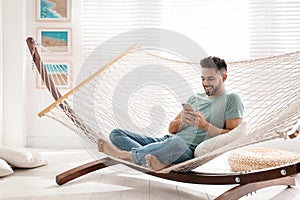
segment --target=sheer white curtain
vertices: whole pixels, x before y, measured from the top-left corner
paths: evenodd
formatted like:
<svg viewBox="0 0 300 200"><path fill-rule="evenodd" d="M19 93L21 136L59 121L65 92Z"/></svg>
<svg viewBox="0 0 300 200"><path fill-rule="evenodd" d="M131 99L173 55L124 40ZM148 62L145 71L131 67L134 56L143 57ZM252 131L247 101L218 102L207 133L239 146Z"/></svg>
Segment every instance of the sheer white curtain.
<svg viewBox="0 0 300 200"><path fill-rule="evenodd" d="M269 56L299 50L300 46L300 0L268 0L264 1L258 0L233 0L229 1L217 0L159 0L151 2L144 0L131 0L127 1L115 0L100 1L94 0L83 0L83 38L85 51L88 52L98 44L122 32L140 28L151 27L169 29L180 33L192 39L205 49L209 55L214 55L226 58L228 60L236 60Z"/></svg>
<svg viewBox="0 0 300 200"><path fill-rule="evenodd" d="M261 57L271 56L300 50L300 0L267 0L263 1L259 0L251 0L249 6L249 11L250 22L249 27L250 51L250 55L252 58Z"/></svg>
<svg viewBox="0 0 300 200"><path fill-rule="evenodd" d="M119 0L109 0L105 1L91 0L83 0L82 35L84 45L84 49L87 54L93 50L98 45L112 37L123 32L141 28L161 28L175 31L191 39L201 46L208 54L223 57L227 59L234 60L248 58L249 52L248 27L248 0L244 1L236 0L227 1L219 0L158 0L154 1L140 0L129 0L125 1ZM160 37L155 35L145 35L145 37Z"/></svg>
<svg viewBox="0 0 300 200"><path fill-rule="evenodd" d="M82 39L84 46L84 52L89 53L95 49L99 45L113 37L124 32L147 27L160 27L161 23L162 7L160 0L151 1L131 0L125 0L127 1L119 0L83 0L82 23ZM132 36L132 43L134 43L134 36ZM115 45L118 45L116 41Z"/></svg>
<svg viewBox="0 0 300 200"><path fill-rule="evenodd" d="M228 1L220 0L162 0L164 5L163 14L163 27L177 31L191 38L204 48L209 55L213 55L225 58L227 60L236 60L248 58L249 41L248 40L248 0L232 0Z"/></svg>

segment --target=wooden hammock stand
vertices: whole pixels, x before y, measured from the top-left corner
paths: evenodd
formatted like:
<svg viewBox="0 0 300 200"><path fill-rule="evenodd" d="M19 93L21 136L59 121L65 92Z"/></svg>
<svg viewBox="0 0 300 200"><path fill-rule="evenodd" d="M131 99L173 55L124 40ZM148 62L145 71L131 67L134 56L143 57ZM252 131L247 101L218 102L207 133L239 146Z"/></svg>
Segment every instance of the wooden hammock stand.
<svg viewBox="0 0 300 200"><path fill-rule="evenodd" d="M183 173L172 171L168 173L157 173L153 171L142 168L137 165L129 165L128 163L116 160L109 157L87 163L64 172L56 176L56 182L58 185L62 185L72 180L97 170L119 164L123 164L149 175L169 180L187 183L196 184L227 185L231 184L236 186L217 197L216 200L231 200L238 199L249 193L253 192L259 189L271 186L280 185L295 186L295 175L300 173L300 162L265 170L243 173L214 174L200 173L192 171ZM61 95L55 86L52 80L44 77L48 77L37 48L35 40L29 36L26 41L33 60L38 71L46 86L56 101L61 97ZM82 121L76 116L72 108L65 104L61 103L60 102L59 107L66 109L73 115L71 120L77 122L74 124L79 124L83 127L86 127L84 131L89 131L90 129L84 125ZM299 131L296 131L292 136L297 136Z"/></svg>

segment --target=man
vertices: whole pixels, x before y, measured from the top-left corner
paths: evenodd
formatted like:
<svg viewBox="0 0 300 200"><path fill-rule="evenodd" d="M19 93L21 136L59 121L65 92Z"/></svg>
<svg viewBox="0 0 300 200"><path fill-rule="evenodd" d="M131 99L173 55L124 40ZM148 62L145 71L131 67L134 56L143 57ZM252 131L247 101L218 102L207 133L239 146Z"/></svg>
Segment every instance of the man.
<svg viewBox="0 0 300 200"><path fill-rule="evenodd" d="M154 138L138 134L125 130L115 129L111 132L110 137L111 142L101 139L97 142L99 151L118 158L131 161L137 164L147 164L149 168L157 171L169 165L181 162L193 158L194 152L198 144L211 137L226 133L238 126L242 121L244 108L239 96L234 93L230 93L225 90L225 82L227 78L227 66L224 60L217 57L207 57L200 61L202 76L202 84L206 93L198 93L189 98L187 102L193 107L193 111L189 110L184 110L179 113L174 120L170 121L169 128L170 135L166 135L160 138Z"/></svg>

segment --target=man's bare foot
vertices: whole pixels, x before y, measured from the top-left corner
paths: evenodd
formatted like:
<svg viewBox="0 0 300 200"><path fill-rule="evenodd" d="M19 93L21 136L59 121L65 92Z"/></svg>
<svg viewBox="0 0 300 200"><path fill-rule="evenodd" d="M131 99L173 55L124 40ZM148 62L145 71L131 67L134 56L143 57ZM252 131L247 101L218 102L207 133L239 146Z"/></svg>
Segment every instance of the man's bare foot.
<svg viewBox="0 0 300 200"><path fill-rule="evenodd" d="M145 156L146 161L149 168L155 171L161 170L162 169L166 167L167 167L167 165L161 162L156 156L149 154Z"/></svg>
<svg viewBox="0 0 300 200"><path fill-rule="evenodd" d="M103 139L99 139L98 142L98 149L99 151L111 156L122 159L126 160L130 160L130 154L132 153L125 151L123 151L114 146L113 144L108 141Z"/></svg>

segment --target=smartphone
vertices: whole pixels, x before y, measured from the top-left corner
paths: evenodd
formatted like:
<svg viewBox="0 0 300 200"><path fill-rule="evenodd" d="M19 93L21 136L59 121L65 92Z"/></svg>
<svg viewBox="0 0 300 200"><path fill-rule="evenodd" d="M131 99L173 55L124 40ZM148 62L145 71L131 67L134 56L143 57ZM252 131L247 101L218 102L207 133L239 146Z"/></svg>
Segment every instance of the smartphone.
<svg viewBox="0 0 300 200"><path fill-rule="evenodd" d="M189 111L194 111L194 110L191 104L187 103L182 103L183 109Z"/></svg>

